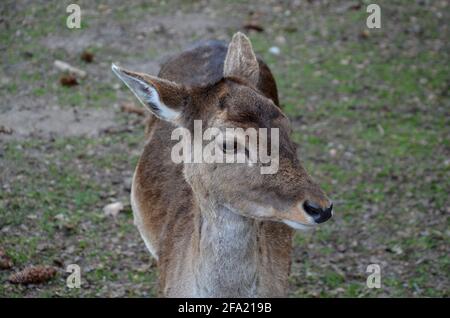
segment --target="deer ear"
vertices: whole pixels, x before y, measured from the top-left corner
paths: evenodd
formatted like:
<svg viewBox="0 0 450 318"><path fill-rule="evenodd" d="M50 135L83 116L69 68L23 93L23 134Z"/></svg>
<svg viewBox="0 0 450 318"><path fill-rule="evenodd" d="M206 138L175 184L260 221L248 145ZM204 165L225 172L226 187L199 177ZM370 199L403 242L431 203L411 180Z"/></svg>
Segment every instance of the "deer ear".
<svg viewBox="0 0 450 318"><path fill-rule="evenodd" d="M118 67L112 63L112 70L127 86L135 95L144 106L160 119L177 123L181 115L187 97L187 93L185 88L173 82L163 79L145 74L132 72Z"/></svg>
<svg viewBox="0 0 450 318"><path fill-rule="evenodd" d="M259 65L250 41L247 36L240 32L237 32L233 37L229 45L224 64L224 77L238 77L249 81L254 84L258 83L259 75Z"/></svg>

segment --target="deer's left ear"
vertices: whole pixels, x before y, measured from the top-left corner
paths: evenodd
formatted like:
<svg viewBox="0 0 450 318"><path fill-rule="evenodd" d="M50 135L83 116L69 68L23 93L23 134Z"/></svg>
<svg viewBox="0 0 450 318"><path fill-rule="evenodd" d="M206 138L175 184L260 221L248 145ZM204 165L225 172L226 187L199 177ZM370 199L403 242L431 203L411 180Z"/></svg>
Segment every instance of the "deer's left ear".
<svg viewBox="0 0 450 318"><path fill-rule="evenodd" d="M175 123L179 121L182 111L185 106L188 94L185 88L173 82L146 74L133 72L120 68L113 64L112 65L112 70L127 86L135 95L143 105L155 115L161 119Z"/></svg>
<svg viewBox="0 0 450 318"><path fill-rule="evenodd" d="M259 64L253 50L252 45L247 36L240 32L237 32L233 37L229 45L224 64L224 77L238 77L248 81L256 86L259 78Z"/></svg>

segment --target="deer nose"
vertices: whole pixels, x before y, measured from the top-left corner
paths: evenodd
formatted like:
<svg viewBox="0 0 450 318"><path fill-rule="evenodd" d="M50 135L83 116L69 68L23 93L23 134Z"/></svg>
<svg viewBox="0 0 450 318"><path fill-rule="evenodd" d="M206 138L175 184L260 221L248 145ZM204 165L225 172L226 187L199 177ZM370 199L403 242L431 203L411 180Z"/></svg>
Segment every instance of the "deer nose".
<svg viewBox="0 0 450 318"><path fill-rule="evenodd" d="M322 223L326 221L331 218L332 214L332 212L333 204L331 204L327 207L322 207L319 205L313 202L309 201L305 201L303 205L303 207L306 213L311 216L316 223Z"/></svg>

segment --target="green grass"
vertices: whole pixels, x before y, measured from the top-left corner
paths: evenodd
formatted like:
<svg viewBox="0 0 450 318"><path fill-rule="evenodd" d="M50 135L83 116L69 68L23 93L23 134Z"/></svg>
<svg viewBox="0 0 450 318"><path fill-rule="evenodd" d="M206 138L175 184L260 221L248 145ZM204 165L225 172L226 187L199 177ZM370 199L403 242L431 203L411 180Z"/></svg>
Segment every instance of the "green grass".
<svg viewBox="0 0 450 318"><path fill-rule="evenodd" d="M84 264L100 264L102 268L95 268L85 276L88 281L113 281L129 275L134 272L129 270L119 273L112 272L112 268L121 261L110 249L100 247L105 244L103 235L113 237L117 235L123 237L135 232L129 208L115 221L104 216L102 211L103 197L109 196L114 187L110 184L102 185L93 177L80 170L74 162L79 157L83 156L87 148L106 147L124 138L115 136L101 138L94 140L85 138L57 139L50 145L46 142L36 140L25 142L10 142L5 147L4 160L18 163L12 169L28 180L27 184L17 183L11 184L10 190L0 193L0 202L7 202L6 206L2 206L0 228L25 226L27 235L16 233L0 237L0 246L6 248L17 269L32 264L41 264L52 265L54 259L59 259L61 251L67 243L73 246L73 253L81 255ZM133 167L137 159L122 156L118 158L115 153L94 154L89 158L93 171L110 168L107 163L120 163L127 164L131 161L129 169ZM52 283L50 289L64 296L73 295L73 291ZM149 279L144 273L134 274L134 282L145 282ZM49 242L62 242L63 237L65 243L48 246L41 252L38 247ZM10 296L23 292L19 287L12 288L6 293ZM37 158L29 154L46 148L48 152ZM114 233L109 233L111 226L117 228ZM91 295L95 295L99 290L93 290ZM134 138L143 138L138 133ZM32 228L36 229L32 232L27 232ZM22 150L27 148L28 152Z"/></svg>
<svg viewBox="0 0 450 318"><path fill-rule="evenodd" d="M299 144L299 155L307 170L335 202L336 218L313 233L296 235L293 271L290 281L290 297L390 297L449 296L449 224L448 211L450 138L448 85L450 71L449 54L445 47L449 32L441 27L449 17L446 8L425 8L409 1L382 1L383 26L381 30L370 30L368 38L361 38L366 14L364 9L337 13L332 7L307 4L285 16L283 11L262 17L266 32L249 34L256 52L264 58L276 77L282 106L294 125L293 139ZM10 271L0 271L0 296L15 297L29 296L50 297L112 296L117 284L123 287L119 294L132 297L156 295L156 269L149 266L151 261L133 225L128 200L129 190L123 188L121 173L133 171L144 139L142 126L136 125L135 129L96 137L57 137L47 141L37 138L15 141L0 141L0 245L13 260L16 270L31 264L78 263L84 268L82 290L71 290L65 287L64 267L56 279L38 288L6 284ZM14 101L19 94L65 108L109 109L124 96L132 98L125 88L114 90L107 69L112 61L151 60L161 57L164 49L151 45L142 50L90 43L74 52L66 48L48 49L44 41L53 35L74 39L100 27L108 18L127 29L141 19L159 15L171 16L175 6L168 3L140 3L112 7L112 12L85 17L82 29L75 31L65 28L65 3L50 2L7 14L12 29L0 31L0 39L5 48L1 55L5 65L17 67L18 72L4 72L10 80L0 83L0 94ZM90 75L74 87L62 87L58 82L61 75L52 65L57 58L89 71ZM244 22L250 10L241 0L227 3L212 3L210 9L226 19L231 12ZM366 266L378 262L382 262L382 288L378 290L366 288ZM106 218L102 211L104 204L118 199L128 206L116 219ZM285 36L286 44L277 44L282 52L278 57L268 52L278 34ZM78 51L92 51L96 57L93 64L81 62ZM117 126L129 125L129 115L116 115ZM98 3L83 1L79 5L87 10L98 10ZM150 35L143 40L150 43L165 35ZM183 3L176 8L184 12L193 10ZM221 30L229 35L235 32L236 27ZM22 34L18 39L12 30L20 29ZM436 18L436 10L444 15L443 19ZM26 16L30 24L20 25ZM421 32L414 33L414 27L420 27Z"/></svg>

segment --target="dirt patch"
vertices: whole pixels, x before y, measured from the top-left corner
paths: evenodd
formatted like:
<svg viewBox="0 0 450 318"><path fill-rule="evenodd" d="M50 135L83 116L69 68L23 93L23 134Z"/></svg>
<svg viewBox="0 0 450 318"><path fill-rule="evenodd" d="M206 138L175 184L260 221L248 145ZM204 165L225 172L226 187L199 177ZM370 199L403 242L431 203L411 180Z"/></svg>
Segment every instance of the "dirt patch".
<svg viewBox="0 0 450 318"><path fill-rule="evenodd" d="M86 109L79 110L75 109L62 109L56 108L51 108L39 109L39 111L25 110L12 110L2 114L0 118L0 125L12 130L12 134L3 135L2 138L11 139L24 139L30 137L36 138L63 137L79 136L94 137L104 130L114 126L114 113L112 110Z"/></svg>
<svg viewBox="0 0 450 318"><path fill-rule="evenodd" d="M128 55L131 47L133 51L144 53L150 49L162 51L183 47L191 43L193 38L226 38L223 33L224 29L235 27L239 24L235 19L225 19L217 17L210 13L178 13L175 17L172 15L164 16L153 16L150 14L132 22L128 21L115 21L89 28L78 34L76 33L49 35L42 39L41 42L44 46L51 50L63 49L72 53L79 53L86 47L92 46L97 47L106 47Z"/></svg>

